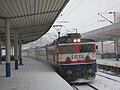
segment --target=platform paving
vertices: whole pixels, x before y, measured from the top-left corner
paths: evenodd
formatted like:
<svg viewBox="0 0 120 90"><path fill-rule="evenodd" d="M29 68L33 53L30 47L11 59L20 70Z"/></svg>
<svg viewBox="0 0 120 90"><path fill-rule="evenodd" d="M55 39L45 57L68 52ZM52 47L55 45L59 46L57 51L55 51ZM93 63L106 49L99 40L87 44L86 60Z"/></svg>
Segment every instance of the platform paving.
<svg viewBox="0 0 120 90"><path fill-rule="evenodd" d="M73 88L64 80L48 65L42 62L29 58L23 58L23 62L24 64L23 66L19 66L19 69L17 70L14 69L14 63L15 62L11 61L12 70L12 74L11 77L5 77L5 65L4 61L2 65L0 65L0 90L73 90Z"/></svg>

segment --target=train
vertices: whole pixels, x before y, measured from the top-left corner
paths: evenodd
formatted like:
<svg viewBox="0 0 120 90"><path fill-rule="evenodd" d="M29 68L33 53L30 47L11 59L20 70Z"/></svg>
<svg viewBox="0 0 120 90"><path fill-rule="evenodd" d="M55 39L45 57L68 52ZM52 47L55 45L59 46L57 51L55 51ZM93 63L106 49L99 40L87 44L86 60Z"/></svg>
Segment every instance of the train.
<svg viewBox="0 0 120 90"><path fill-rule="evenodd" d="M70 81L74 81L80 79L90 81L94 80L96 75L97 70L96 67L96 52L97 46L94 40L93 39L85 38L81 38L81 37L80 33L69 33L68 35L62 36L55 40L53 42L46 45L42 47L38 47L29 49L29 56L33 56L37 57L42 56L46 58L45 61L53 66L60 76L64 78L65 80Z"/></svg>

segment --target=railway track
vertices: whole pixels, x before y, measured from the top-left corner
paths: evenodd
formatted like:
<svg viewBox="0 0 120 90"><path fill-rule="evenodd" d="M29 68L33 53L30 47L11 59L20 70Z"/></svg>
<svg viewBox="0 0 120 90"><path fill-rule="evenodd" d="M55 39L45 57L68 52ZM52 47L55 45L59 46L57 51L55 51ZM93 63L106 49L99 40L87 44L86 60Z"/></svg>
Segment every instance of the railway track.
<svg viewBox="0 0 120 90"><path fill-rule="evenodd" d="M86 86L84 87L90 86L88 87L92 89L90 90L99 90L99 89L88 83L69 83L73 88L75 90L81 90L79 88L82 86ZM82 90L83 90L83 89L82 88ZM86 90L86 89L85 88L85 90Z"/></svg>
<svg viewBox="0 0 120 90"><path fill-rule="evenodd" d="M103 75L97 74L95 74L101 77L107 78L107 79L115 81L120 83L120 81L109 77Z"/></svg>
<svg viewBox="0 0 120 90"><path fill-rule="evenodd" d="M112 89L116 90L120 90L120 89L119 85L120 81L119 77L112 76L104 73L99 72L95 75L97 75L96 79L92 82L94 83L88 83L84 82L86 83L75 82L69 83L73 88L73 90L105 90L103 89L108 90L114 90Z"/></svg>
<svg viewBox="0 0 120 90"><path fill-rule="evenodd" d="M118 75L112 72L108 72L104 70L100 69L97 69L97 71L108 74L114 76L120 77L120 75Z"/></svg>

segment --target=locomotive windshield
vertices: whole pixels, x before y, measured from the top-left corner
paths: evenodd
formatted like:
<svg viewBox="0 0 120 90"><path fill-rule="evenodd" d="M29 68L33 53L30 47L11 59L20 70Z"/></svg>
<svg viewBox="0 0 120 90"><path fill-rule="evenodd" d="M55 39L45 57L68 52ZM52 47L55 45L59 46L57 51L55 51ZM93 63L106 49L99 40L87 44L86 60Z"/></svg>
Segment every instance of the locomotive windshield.
<svg viewBox="0 0 120 90"><path fill-rule="evenodd" d="M80 53L93 52L94 52L95 48L94 44L79 44L75 45L63 45L59 47L61 52L59 53L64 54L69 54ZM78 48L79 46L79 50Z"/></svg>
<svg viewBox="0 0 120 90"><path fill-rule="evenodd" d="M61 47L62 53L63 54L72 54L76 52L76 47L74 46L69 46L71 45L67 46L63 46Z"/></svg>
<svg viewBox="0 0 120 90"><path fill-rule="evenodd" d="M94 45L92 44L83 44L81 45L80 46L80 53L89 52L94 52Z"/></svg>

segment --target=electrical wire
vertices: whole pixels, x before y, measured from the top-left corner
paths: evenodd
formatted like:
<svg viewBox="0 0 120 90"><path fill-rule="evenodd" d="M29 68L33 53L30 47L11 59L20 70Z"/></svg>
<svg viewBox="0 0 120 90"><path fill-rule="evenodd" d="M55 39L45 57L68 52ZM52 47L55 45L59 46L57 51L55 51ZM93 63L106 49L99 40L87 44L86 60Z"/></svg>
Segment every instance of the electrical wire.
<svg viewBox="0 0 120 90"><path fill-rule="evenodd" d="M78 25L83 25L83 24L92 20L96 18L98 16L94 16L85 21L79 24L74 26L75 27L80 26Z"/></svg>
<svg viewBox="0 0 120 90"><path fill-rule="evenodd" d="M81 0L69 13L65 16L66 17L61 20L63 21L65 19L77 8L84 0Z"/></svg>
<svg viewBox="0 0 120 90"><path fill-rule="evenodd" d="M110 10L119 6L120 6L120 3L112 7L107 10L106 11L106 12Z"/></svg>
<svg viewBox="0 0 120 90"><path fill-rule="evenodd" d="M65 16L66 17L62 19L62 20L66 19L77 7L85 0L81 0L69 13ZM89 19L80 24L74 26L75 27L77 27L79 25L83 25L83 24L96 18L98 16L94 16ZM84 29L94 25L98 23L99 22L94 22L96 23L93 23L82 28L80 29ZM107 10L104 11L108 11L119 6L120 4L120 3L116 5ZM74 0L74 2L68 7L70 7L74 4L76 0ZM70 9L68 8L65 12L64 14L66 14L66 12ZM73 26L72 26L72 27L73 27Z"/></svg>
<svg viewBox="0 0 120 90"><path fill-rule="evenodd" d="M67 6L68 10L67 8L62 14L59 15L61 16L66 14L69 9L70 11L70 9L72 6L76 1L77 0L74 0L73 3L70 4L68 8ZM61 18L58 18L58 22L60 19Z"/></svg>
<svg viewBox="0 0 120 90"><path fill-rule="evenodd" d="M82 23L75 26L73 27L77 27L78 25L82 25L87 22L92 20L97 17L95 16L91 17L91 18L87 20ZM104 11L108 11L119 6L120 6L120 3L116 5L107 10ZM91 26L95 24L96 23L93 23L91 24L85 27L89 27L91 25Z"/></svg>
<svg viewBox="0 0 120 90"><path fill-rule="evenodd" d="M68 7L68 9L67 9L63 12L66 12L62 14L68 13L67 12L69 9L69 7L71 8L72 6L76 1L77 0L74 0L72 4L71 2L71 5Z"/></svg>

